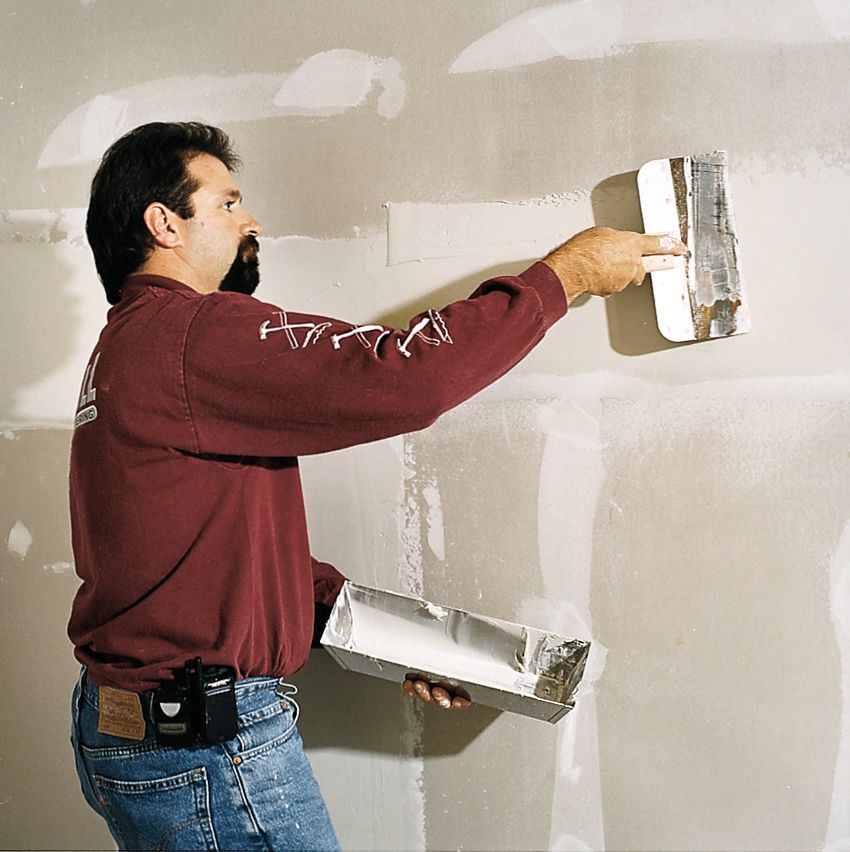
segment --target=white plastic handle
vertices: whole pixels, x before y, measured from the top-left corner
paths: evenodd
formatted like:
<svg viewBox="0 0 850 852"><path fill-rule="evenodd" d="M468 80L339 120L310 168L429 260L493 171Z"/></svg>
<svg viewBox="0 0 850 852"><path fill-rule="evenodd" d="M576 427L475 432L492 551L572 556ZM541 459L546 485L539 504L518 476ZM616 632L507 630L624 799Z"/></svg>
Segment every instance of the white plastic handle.
<svg viewBox="0 0 850 852"><path fill-rule="evenodd" d="M642 258L642 264L646 273L648 273L673 268L677 257L676 255L649 255Z"/></svg>

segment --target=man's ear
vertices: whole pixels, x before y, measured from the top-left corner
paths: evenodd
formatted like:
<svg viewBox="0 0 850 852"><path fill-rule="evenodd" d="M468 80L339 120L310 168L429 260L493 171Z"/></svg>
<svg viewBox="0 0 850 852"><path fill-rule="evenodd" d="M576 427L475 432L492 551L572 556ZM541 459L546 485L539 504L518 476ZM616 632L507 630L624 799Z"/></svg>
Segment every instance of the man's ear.
<svg viewBox="0 0 850 852"><path fill-rule="evenodd" d="M144 210L143 219L148 230L152 236L156 245L163 248L175 248L182 244L182 239L178 216L161 202L153 202Z"/></svg>

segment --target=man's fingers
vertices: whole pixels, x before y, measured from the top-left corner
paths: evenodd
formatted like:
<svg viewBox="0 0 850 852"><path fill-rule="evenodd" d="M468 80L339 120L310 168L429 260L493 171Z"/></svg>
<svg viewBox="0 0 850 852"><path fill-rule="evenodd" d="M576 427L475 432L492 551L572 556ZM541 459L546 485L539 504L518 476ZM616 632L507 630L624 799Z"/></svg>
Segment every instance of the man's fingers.
<svg viewBox="0 0 850 852"><path fill-rule="evenodd" d="M682 255L686 254L688 250L686 245L679 239L668 233L661 234L641 234L641 250L643 255L654 255L663 254Z"/></svg>
<svg viewBox="0 0 850 852"><path fill-rule="evenodd" d="M431 702L432 698L431 691L428 683L417 679L413 684L416 696L427 702Z"/></svg>
<svg viewBox="0 0 850 852"><path fill-rule="evenodd" d="M402 685L404 693L411 698L418 698L428 703L433 703L444 709L465 709L471 705L471 701L464 688L447 685L432 684L411 674L406 677Z"/></svg>
<svg viewBox="0 0 850 852"><path fill-rule="evenodd" d="M447 709L451 707L451 697L444 687L435 686L431 691L431 695L434 701L442 708Z"/></svg>
<svg viewBox="0 0 850 852"><path fill-rule="evenodd" d="M408 697L415 698L419 698L427 702L431 702L431 693L429 685L424 681L407 678L402 682L403 690Z"/></svg>

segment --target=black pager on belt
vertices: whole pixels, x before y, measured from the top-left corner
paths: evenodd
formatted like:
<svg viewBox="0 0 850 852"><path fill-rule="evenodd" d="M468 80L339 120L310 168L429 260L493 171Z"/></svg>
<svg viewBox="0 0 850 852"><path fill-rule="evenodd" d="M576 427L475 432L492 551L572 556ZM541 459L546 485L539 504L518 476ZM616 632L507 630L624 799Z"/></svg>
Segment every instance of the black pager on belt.
<svg viewBox="0 0 850 852"><path fill-rule="evenodd" d="M185 664L183 669L175 670L173 681L167 682L155 690L153 700L153 720L158 744L178 748L191 747L200 743L215 744L231 739L236 735L238 727L235 694L235 670L227 665L204 666L199 656Z"/></svg>

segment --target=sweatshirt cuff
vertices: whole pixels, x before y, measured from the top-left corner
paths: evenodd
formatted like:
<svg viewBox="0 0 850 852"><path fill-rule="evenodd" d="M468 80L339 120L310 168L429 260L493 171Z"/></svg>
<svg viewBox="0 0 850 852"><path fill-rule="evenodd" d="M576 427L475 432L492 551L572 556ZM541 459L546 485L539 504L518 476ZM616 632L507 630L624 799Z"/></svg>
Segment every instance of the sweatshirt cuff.
<svg viewBox="0 0 850 852"><path fill-rule="evenodd" d="M565 292L560 280L552 268L539 260L519 275L519 278L536 289L541 299L544 324L547 329L566 314L568 306Z"/></svg>

